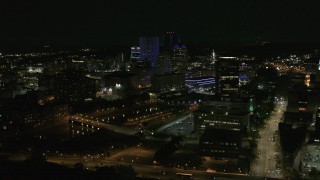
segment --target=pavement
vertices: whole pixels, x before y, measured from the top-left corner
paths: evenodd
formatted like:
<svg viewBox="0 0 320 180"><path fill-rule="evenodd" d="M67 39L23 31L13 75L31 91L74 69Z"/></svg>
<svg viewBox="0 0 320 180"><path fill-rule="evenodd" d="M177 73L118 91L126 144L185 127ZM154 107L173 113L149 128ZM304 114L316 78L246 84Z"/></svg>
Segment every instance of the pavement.
<svg viewBox="0 0 320 180"><path fill-rule="evenodd" d="M171 136L175 136L180 135L185 136L191 133L194 129L194 124L193 119L190 119L189 116L191 115L188 115L187 118L182 118L182 120L178 120L174 122L172 122L174 123L169 125L172 125L167 127L162 131L159 133L169 135Z"/></svg>
<svg viewBox="0 0 320 180"><path fill-rule="evenodd" d="M276 105L273 112L270 116L266 121L265 128L260 131L261 138L258 141L257 148L258 154L257 159L252 162L251 167L251 176L264 176L270 178L283 178L283 173L279 167L277 167L277 156L281 157L281 151L277 146L277 142L279 141L276 130L278 130L278 125L282 118L287 106L287 102L283 101L279 101Z"/></svg>
<svg viewBox="0 0 320 180"><path fill-rule="evenodd" d="M108 158L104 156L92 155L81 156L76 154L72 155L63 154L49 155L46 158L48 162L59 164L69 167L73 167L75 164L80 162L83 163L85 168L89 170L94 170L98 167L103 166L128 165L132 166L137 173L137 177L151 178L158 179L177 179L177 173L183 173L192 174L193 179L229 179L263 179L263 177L254 177L248 176L244 174L208 172L204 170L195 170L191 168L187 169L182 169L162 166L153 164L152 162L142 164L138 160L146 161L143 157L146 152L142 151L138 153L134 151L139 157L140 160L136 159L128 161L128 159L120 160L120 162L117 155L112 158ZM9 160L18 161L23 161L30 156L25 153L18 154L5 154L10 156Z"/></svg>
<svg viewBox="0 0 320 180"><path fill-rule="evenodd" d="M130 128L118 126L113 125L98 121L99 120L92 120L87 118L74 115L71 119L72 123L76 121L76 122L83 123L85 125L93 126L99 128L103 128L111 131L114 132L127 135L134 135L139 131Z"/></svg>

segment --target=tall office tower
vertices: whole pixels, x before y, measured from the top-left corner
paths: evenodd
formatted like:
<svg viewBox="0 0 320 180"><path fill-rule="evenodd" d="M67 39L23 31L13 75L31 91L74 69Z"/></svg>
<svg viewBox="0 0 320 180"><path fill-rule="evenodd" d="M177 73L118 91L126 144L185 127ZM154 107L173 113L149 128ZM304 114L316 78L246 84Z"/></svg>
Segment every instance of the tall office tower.
<svg viewBox="0 0 320 180"><path fill-rule="evenodd" d="M169 52L170 52L174 46L174 45L178 43L180 38L179 37L175 32L166 32L163 36L163 50Z"/></svg>
<svg viewBox="0 0 320 180"><path fill-rule="evenodd" d="M157 74L168 74L172 72L171 60L171 56L167 53L163 52L165 53L161 53L157 59Z"/></svg>
<svg viewBox="0 0 320 180"><path fill-rule="evenodd" d="M156 67L156 61L158 57L160 52L160 48L159 39L158 37L140 37L139 41L140 51L140 60L142 61L146 61L150 62L151 67Z"/></svg>
<svg viewBox="0 0 320 180"><path fill-rule="evenodd" d="M140 47L134 46L135 47L131 47L131 51L130 60L137 61L141 60L140 59Z"/></svg>
<svg viewBox="0 0 320 180"><path fill-rule="evenodd" d="M178 72L182 72L186 70L188 66L188 54L186 46L182 43L181 42L175 45L174 44L173 51L173 59L172 57L173 65L173 69Z"/></svg>
<svg viewBox="0 0 320 180"><path fill-rule="evenodd" d="M217 82L218 87L216 88L218 91L217 93L223 98L233 98L238 96L239 92L239 62L234 58L228 57L224 57L226 58L220 58L217 62L215 68L216 66L216 77L218 84Z"/></svg>
<svg viewBox="0 0 320 180"><path fill-rule="evenodd" d="M211 57L212 64L215 64L216 60L216 54L214 50L212 50Z"/></svg>

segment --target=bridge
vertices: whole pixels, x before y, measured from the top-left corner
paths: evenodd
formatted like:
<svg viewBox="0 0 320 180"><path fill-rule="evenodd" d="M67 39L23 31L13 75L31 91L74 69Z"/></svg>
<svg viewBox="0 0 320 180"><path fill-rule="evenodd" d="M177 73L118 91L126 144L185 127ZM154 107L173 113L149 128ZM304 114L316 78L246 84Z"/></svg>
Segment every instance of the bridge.
<svg viewBox="0 0 320 180"><path fill-rule="evenodd" d="M93 120L83 117L75 115L74 115L70 117L70 121L71 123L75 122L80 123L83 125L87 125L95 127L102 129L105 129L114 132L126 135L134 135L139 131L137 130L131 129L124 127L117 126L105 123L97 120Z"/></svg>
<svg viewBox="0 0 320 180"><path fill-rule="evenodd" d="M172 126L177 123L181 123L183 121L187 120L187 119L191 121L193 118L192 119L192 114L190 113L186 115L183 115L174 119L174 120L162 126L161 126L154 131L157 133L158 133L162 131L171 126Z"/></svg>

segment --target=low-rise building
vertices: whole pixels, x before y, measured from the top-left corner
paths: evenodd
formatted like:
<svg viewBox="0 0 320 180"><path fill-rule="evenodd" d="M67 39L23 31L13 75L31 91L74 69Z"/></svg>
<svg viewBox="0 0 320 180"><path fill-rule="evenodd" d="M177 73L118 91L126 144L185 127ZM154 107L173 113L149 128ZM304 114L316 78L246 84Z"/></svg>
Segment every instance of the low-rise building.
<svg viewBox="0 0 320 180"><path fill-rule="evenodd" d="M151 90L157 92L161 92L176 91L185 89L185 78L184 74L165 74L161 75L155 75L151 77Z"/></svg>
<svg viewBox="0 0 320 180"><path fill-rule="evenodd" d="M67 124L69 119L69 109L68 105L64 104L49 104L41 106L39 105L24 107L25 108L17 107L12 110L11 116L12 120L16 126L18 126L21 131L21 132L33 130L37 129L41 129L48 128L63 124Z"/></svg>

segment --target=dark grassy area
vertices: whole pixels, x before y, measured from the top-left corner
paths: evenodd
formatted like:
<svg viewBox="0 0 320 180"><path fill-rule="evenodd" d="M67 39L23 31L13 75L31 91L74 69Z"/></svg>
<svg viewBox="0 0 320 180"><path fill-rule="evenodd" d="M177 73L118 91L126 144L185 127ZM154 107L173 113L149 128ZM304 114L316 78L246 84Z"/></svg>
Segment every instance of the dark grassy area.
<svg viewBox="0 0 320 180"><path fill-rule="evenodd" d="M13 162L1 156L0 159L0 179L8 179L13 180L28 179L37 180L43 179L54 180L75 179L79 180L86 179L120 179L129 180L134 179L136 174L131 166L108 166L100 167L95 171L88 170L84 169L83 165L78 163L72 168L67 167L48 162L44 159L32 158L26 160L22 162Z"/></svg>

